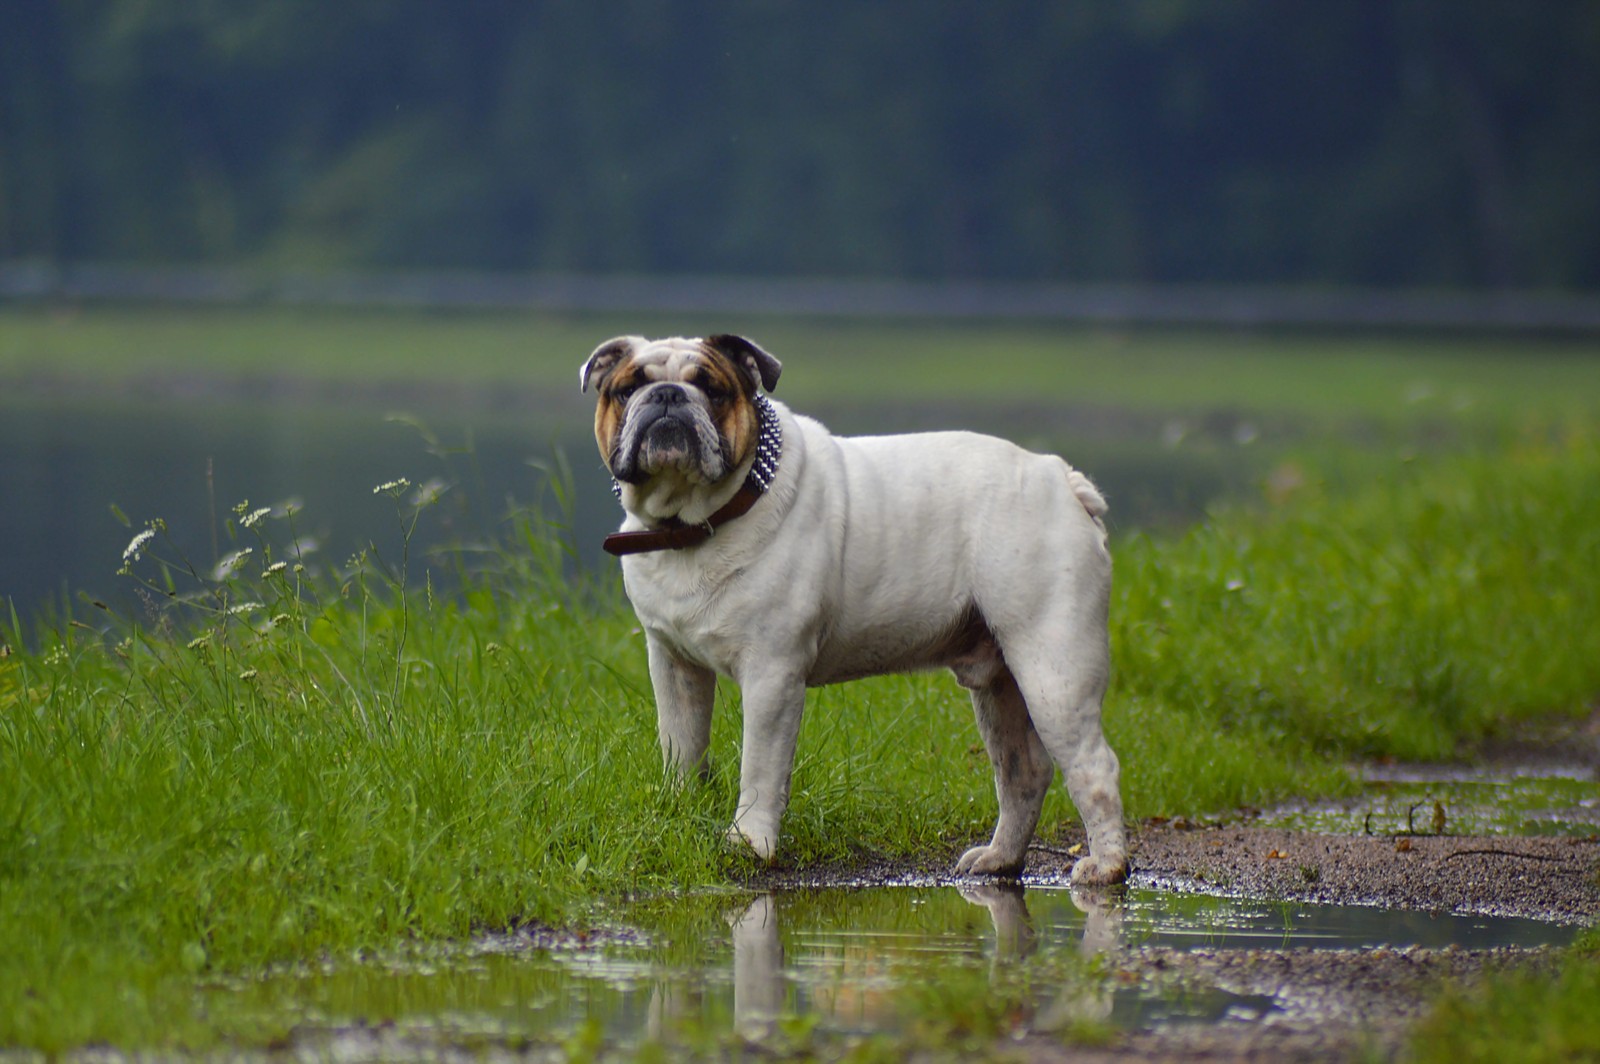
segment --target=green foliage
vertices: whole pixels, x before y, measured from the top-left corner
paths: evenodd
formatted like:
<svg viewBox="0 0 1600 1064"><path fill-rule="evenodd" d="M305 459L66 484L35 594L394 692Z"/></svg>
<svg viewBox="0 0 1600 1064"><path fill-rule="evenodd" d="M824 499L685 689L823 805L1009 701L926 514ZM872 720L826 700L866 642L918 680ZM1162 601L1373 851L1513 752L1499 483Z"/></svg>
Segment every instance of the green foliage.
<svg viewBox="0 0 1600 1064"><path fill-rule="evenodd" d="M177 556L159 523L138 533L124 560L151 603L141 618L67 617L28 635L10 618L0 674L0 1043L53 1050L93 1042L203 1046L215 1039L274 1038L270 1020L204 1016L192 993L196 980L256 971L265 965L533 921L581 923L597 897L724 883L749 867L718 842L736 792L737 695L722 692L707 786L677 787L660 770L642 645L612 580L569 580L562 549L538 514L522 514L515 543L446 558L456 590L446 597L416 558L366 555L321 572L293 552L295 516L239 506L229 527L235 553L213 573ZM1584 560L1600 555L1600 448L1590 433L1527 437L1505 453L1400 466L1358 491L1335 493L1308 486L1273 510L1225 512L1175 542L1138 538L1119 546L1114 638L1118 672L1106 720L1123 763L1129 815L1208 812L1341 786L1340 762L1361 755L1436 756L1535 712L1579 709L1600 687L1600 590ZM941 855L989 830L993 788L964 697L942 676L880 679L816 693L802 733L784 860L804 865L870 851L887 855ZM436 490L385 485L406 541ZM1046 831L1074 825L1058 786L1045 813Z"/></svg>
<svg viewBox="0 0 1600 1064"><path fill-rule="evenodd" d="M1531 437L1507 454L1443 462L1401 462L1359 490L1329 494L1310 484L1276 510L1221 513L1172 544L1138 537L1119 549L1114 627L1118 696L1109 727L1126 768L1135 807L1142 812L1188 812L1253 758L1262 762L1258 797L1231 788L1234 801L1268 800L1306 770L1328 787L1317 766L1375 756L1433 760L1458 754L1487 735L1539 711L1582 712L1600 687L1594 632L1600 631L1600 591L1578 559L1600 556L1600 452L1592 434L1577 430L1555 441Z"/></svg>
<svg viewBox="0 0 1600 1064"><path fill-rule="evenodd" d="M1450 987L1412 1036L1409 1058L1422 1062L1495 1062L1513 1060L1534 1063L1592 1060L1600 1055L1600 1013L1594 1006L1600 999L1600 954L1591 947L1571 950L1558 974L1515 970L1495 974L1482 986Z"/></svg>
<svg viewBox="0 0 1600 1064"><path fill-rule="evenodd" d="M1078 4L910 2L729 5L697 0L631 0L627 4L209 3L180 0L14 1L0 43L0 257L508 269L1151 281L1593 287L1600 278L1600 208L1585 178L1596 169L1597 13L1589 3L1453 4L1424 0L1353 4L1285 4L1271 0L1145 0Z"/></svg>

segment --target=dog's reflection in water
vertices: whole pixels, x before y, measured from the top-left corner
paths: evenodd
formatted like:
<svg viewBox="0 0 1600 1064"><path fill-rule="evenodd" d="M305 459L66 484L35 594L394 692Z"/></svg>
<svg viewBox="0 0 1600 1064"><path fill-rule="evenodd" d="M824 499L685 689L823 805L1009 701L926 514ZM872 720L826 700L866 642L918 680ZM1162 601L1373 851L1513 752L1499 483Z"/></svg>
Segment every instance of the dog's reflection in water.
<svg viewBox="0 0 1600 1064"><path fill-rule="evenodd" d="M779 921L773 895L765 894L755 898L745 910L731 919L734 974L734 1009L736 1026L743 1030L760 1030L783 1013L784 995L783 977L784 953L779 932Z"/></svg>
<svg viewBox="0 0 1600 1064"><path fill-rule="evenodd" d="M786 999L785 956L781 933L781 913L773 895L763 894L729 916L733 953L734 1019L738 1032L756 1038L769 1031L777 1019L794 1008ZM896 995L902 984L894 976L898 957L868 943L827 947L822 964L833 969L836 977L810 985L808 1008L852 1028L890 1026L896 1019ZM1024 888L1013 884L975 884L956 888L964 900L987 910L995 935L990 957L991 979L1034 954L1040 945L1040 933L1029 910ZM1111 1014L1111 990L1096 981L1074 981L1055 1000L1040 1004L1027 1023L1035 1031L1058 1030L1082 1021L1103 1020ZM1086 918L1078 952L1087 957L1114 948L1120 939L1123 916L1118 892L1099 889L1074 888L1069 896ZM650 1037L660 1039L670 1030L669 1021L692 1007L680 987L657 985L651 1000Z"/></svg>

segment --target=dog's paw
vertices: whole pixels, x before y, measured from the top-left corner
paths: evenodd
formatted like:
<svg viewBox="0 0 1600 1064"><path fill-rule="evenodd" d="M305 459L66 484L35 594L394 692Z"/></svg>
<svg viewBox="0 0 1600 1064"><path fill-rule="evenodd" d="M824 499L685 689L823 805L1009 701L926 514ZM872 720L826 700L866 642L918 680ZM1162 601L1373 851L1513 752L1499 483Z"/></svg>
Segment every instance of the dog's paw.
<svg viewBox="0 0 1600 1064"><path fill-rule="evenodd" d="M1076 887L1093 887L1108 886L1126 881L1128 873L1128 864L1125 856L1111 858L1092 854L1081 859L1073 866L1070 877L1071 884Z"/></svg>
<svg viewBox="0 0 1600 1064"><path fill-rule="evenodd" d="M736 823L727 828L726 841L737 849L745 850L761 861L771 864L774 860L777 846L777 839L775 833L768 833L757 830L749 832Z"/></svg>
<svg viewBox="0 0 1600 1064"><path fill-rule="evenodd" d="M988 875L1011 877L1021 873L1026 858L1008 858L992 845L984 845L967 850L958 861L955 870L957 874Z"/></svg>

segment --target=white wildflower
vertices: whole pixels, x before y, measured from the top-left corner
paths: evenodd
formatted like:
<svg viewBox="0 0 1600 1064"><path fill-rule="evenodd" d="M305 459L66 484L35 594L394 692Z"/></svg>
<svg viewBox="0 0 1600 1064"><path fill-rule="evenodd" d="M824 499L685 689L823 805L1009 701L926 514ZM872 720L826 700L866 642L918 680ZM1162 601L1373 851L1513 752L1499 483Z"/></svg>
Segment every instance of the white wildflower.
<svg viewBox="0 0 1600 1064"><path fill-rule="evenodd" d="M270 508L258 508L245 515L241 519L241 525L245 528L252 528L261 520L271 514Z"/></svg>
<svg viewBox="0 0 1600 1064"><path fill-rule="evenodd" d="M218 562L213 572L213 579L219 581L225 580L236 572L245 559L255 552L253 548L246 547L225 556Z"/></svg>
<svg viewBox="0 0 1600 1064"><path fill-rule="evenodd" d="M373 494L398 494L410 487L411 483L408 478L399 478L377 485L373 490Z"/></svg>
<svg viewBox="0 0 1600 1064"><path fill-rule="evenodd" d="M125 549L122 556L125 563L136 560L141 556L143 548L153 539L156 533L154 528L146 528L134 536Z"/></svg>

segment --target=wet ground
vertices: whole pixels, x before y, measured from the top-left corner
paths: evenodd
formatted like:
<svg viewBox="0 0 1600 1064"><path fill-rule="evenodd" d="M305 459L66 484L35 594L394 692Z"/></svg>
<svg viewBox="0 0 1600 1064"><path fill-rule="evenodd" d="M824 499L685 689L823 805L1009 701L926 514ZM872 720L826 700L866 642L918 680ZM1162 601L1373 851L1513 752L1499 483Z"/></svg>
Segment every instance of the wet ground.
<svg viewBox="0 0 1600 1064"><path fill-rule="evenodd" d="M1439 987L1503 966L1555 966L1562 946L1600 918L1600 716L1541 743L1498 748L1469 766L1364 765L1361 793L1347 800L1238 813L1206 822L1150 821L1133 830L1131 882L1112 891L1080 891L1067 886L1079 840L1069 835L1035 847L1023 881L1008 884L949 876L956 849L915 862L859 860L844 866L766 871L724 892L615 900L596 910L585 931L532 928L218 982L203 989L211 1009L289 1033L262 1049L227 1056L261 1060L837 1060L870 1050L885 1059L1320 1061L1393 1057ZM123 1059L113 1051L83 1059Z"/></svg>
<svg viewBox="0 0 1600 1064"><path fill-rule="evenodd" d="M1056 884L1052 872L1030 877L1027 886L940 880L908 871L883 869L864 876L876 886L799 886L613 907L611 920L587 938L537 931L484 937L465 953L411 955L276 976L243 992L293 995L307 1017L278 1053L301 1059L548 1059L567 1054L632 1059L644 1051L672 1059L837 1059L875 1038L898 1054L984 1058L1000 1051L1030 1059L1169 1059L1176 1054L1223 1059L1318 1059L1392 1044L1443 978L1469 978L1493 964L1549 963L1548 947L1572 940L1575 925L1539 919L1218 897L1137 885L1111 892L1076 892ZM351 1024L352 1011L383 1020Z"/></svg>
<svg viewBox="0 0 1600 1064"><path fill-rule="evenodd" d="M1494 939L1521 920L1549 928L1593 926L1600 917L1600 713L1585 723L1495 745L1468 765L1366 765L1353 770L1365 781L1357 796L1335 802L1297 803L1265 812L1248 810L1210 821L1153 821L1135 830L1130 890L1277 903L1301 931L1273 944L1260 934L1185 943L1157 934L1107 951L1114 983L1150 989L1157 1000L1171 987L1221 1004L1211 1016L1162 1014L1159 1007L1118 1028L1105 1046L1063 1048L1058 1040L1030 1030L1018 1043L1032 1060L1326 1060L1396 1052L1410 1024L1444 983L1471 979L1498 965L1552 965L1555 956L1534 937ZM941 881L935 869L882 866L776 874L769 882L790 887L846 881L857 885ZM1078 846L1069 839L1035 850L1024 883L1039 889L1066 883ZM1451 920L1471 915L1487 917L1499 930L1481 935ZM1330 918L1339 927L1320 939L1306 929Z"/></svg>
<svg viewBox="0 0 1600 1064"><path fill-rule="evenodd" d="M848 866L770 871L724 894L612 902L584 935L540 929L485 937L469 946L276 975L221 991L259 1002L265 1012L297 1009L303 1020L269 1055L300 1060L633 1058L642 1052L666 1059L838 1059L873 1042L931 1060L946 1054L1031 1060L1320 1060L1393 1055L1438 988L1500 966L1554 965L1558 948L1600 917L1600 834L1581 831L1600 787L1587 760L1453 767L1379 766L1361 796L1319 813L1336 832L1294 828L1308 807L1244 813L1219 823L1151 822L1133 834L1134 876L1124 889L1091 893L1067 888L1075 840L1070 836L1036 849L1021 884L995 884L949 877L950 853L918 863L859 861ZM1515 816L1498 806L1506 791L1532 797ZM1489 823L1485 833L1458 833L1457 827ZM1565 834L1529 834L1555 823Z"/></svg>

